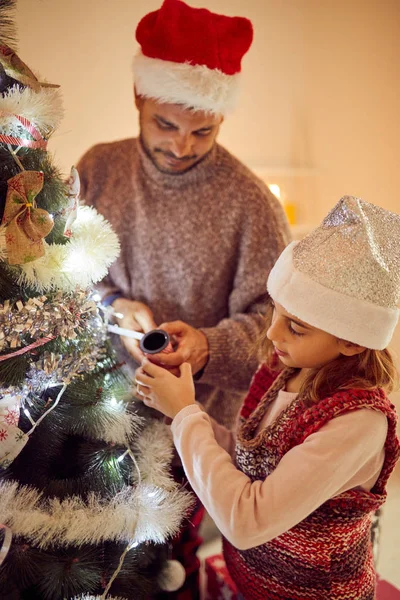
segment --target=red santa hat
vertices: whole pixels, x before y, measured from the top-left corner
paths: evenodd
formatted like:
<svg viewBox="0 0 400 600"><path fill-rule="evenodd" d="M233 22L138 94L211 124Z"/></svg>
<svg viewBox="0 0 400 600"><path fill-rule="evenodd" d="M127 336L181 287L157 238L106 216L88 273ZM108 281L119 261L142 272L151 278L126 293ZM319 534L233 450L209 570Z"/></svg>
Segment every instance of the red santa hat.
<svg viewBox="0 0 400 600"><path fill-rule="evenodd" d="M186 107L218 114L224 114L233 108L237 94L241 67L241 59L248 50L252 42L253 32L252 24L248 19L240 17L230 17L213 13L206 9L192 8L180 0L165 0L159 10L147 14L139 23L136 30L136 38L141 48L134 60L135 87L138 94L165 103L181 104Z"/></svg>

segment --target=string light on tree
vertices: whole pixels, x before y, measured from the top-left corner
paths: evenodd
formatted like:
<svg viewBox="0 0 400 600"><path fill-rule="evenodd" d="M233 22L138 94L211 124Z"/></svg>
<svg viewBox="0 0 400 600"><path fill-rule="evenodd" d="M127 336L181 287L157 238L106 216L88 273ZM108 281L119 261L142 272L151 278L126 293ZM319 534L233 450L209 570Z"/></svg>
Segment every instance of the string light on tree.
<svg viewBox="0 0 400 600"><path fill-rule="evenodd" d="M62 112L60 90L38 78L18 56L7 16L14 0L0 0L0 524L0 595L18 600L28 597L55 600L138 600L176 585L169 576L168 539L175 534L194 500L172 480L169 470L173 453L168 427L139 414L132 395L133 383L116 358L109 341L109 315L99 310L100 295L90 288L104 277L119 251L119 242L108 223L94 208L79 205L79 175L73 166L67 184L47 151L47 142L60 123Z"/></svg>

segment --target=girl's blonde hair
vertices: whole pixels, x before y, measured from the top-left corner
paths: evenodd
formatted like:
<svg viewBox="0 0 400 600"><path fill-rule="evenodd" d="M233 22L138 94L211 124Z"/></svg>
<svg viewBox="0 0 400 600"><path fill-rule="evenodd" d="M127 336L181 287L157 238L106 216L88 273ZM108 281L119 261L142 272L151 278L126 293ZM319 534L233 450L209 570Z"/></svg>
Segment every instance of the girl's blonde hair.
<svg viewBox="0 0 400 600"><path fill-rule="evenodd" d="M377 388L383 388L388 394L398 386L398 373L392 355L388 349L380 350L366 349L362 352L353 356L341 356L318 369L312 369L303 383L299 393L312 402L316 402L331 395L340 390L354 388L366 390L371 390ZM257 345L257 349L261 360L275 370L282 370L283 366L274 353L273 343L267 337L267 331L271 323L274 306L270 305L266 315L266 325Z"/></svg>

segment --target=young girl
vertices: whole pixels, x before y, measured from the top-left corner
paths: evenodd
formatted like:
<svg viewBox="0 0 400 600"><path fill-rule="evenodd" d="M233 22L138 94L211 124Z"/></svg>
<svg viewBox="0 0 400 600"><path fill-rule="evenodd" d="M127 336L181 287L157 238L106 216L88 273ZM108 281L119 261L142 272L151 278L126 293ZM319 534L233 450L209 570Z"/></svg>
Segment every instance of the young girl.
<svg viewBox="0 0 400 600"><path fill-rule="evenodd" d="M288 245L269 275L267 287L273 302L273 319L266 333L274 348L273 361L264 362L255 375L242 408L236 435L213 422L195 402L190 366L183 363L179 379L145 359L136 376L145 403L173 419L171 427L175 444L191 485L224 536L224 557L232 577L245 600L348 600L372 600L375 596L375 576L370 537L372 515L385 502L387 481L399 456L395 410L385 394L394 383L395 368L387 347L397 322L400 290L400 217L353 197L344 197L316 230L300 242Z"/></svg>

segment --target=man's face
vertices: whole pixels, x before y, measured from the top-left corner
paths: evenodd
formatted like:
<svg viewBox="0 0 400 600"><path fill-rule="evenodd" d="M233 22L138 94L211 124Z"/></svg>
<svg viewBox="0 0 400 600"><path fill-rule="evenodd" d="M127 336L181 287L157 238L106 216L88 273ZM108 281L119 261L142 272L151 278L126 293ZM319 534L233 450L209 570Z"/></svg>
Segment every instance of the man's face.
<svg viewBox="0 0 400 600"><path fill-rule="evenodd" d="M212 148L219 130L220 125L223 119L222 115L214 115L201 111L193 111L176 104L163 104L151 99L136 96L136 105L138 109L140 118L141 139L147 153L157 168L162 172L170 174L180 174L190 169L202 159Z"/></svg>

